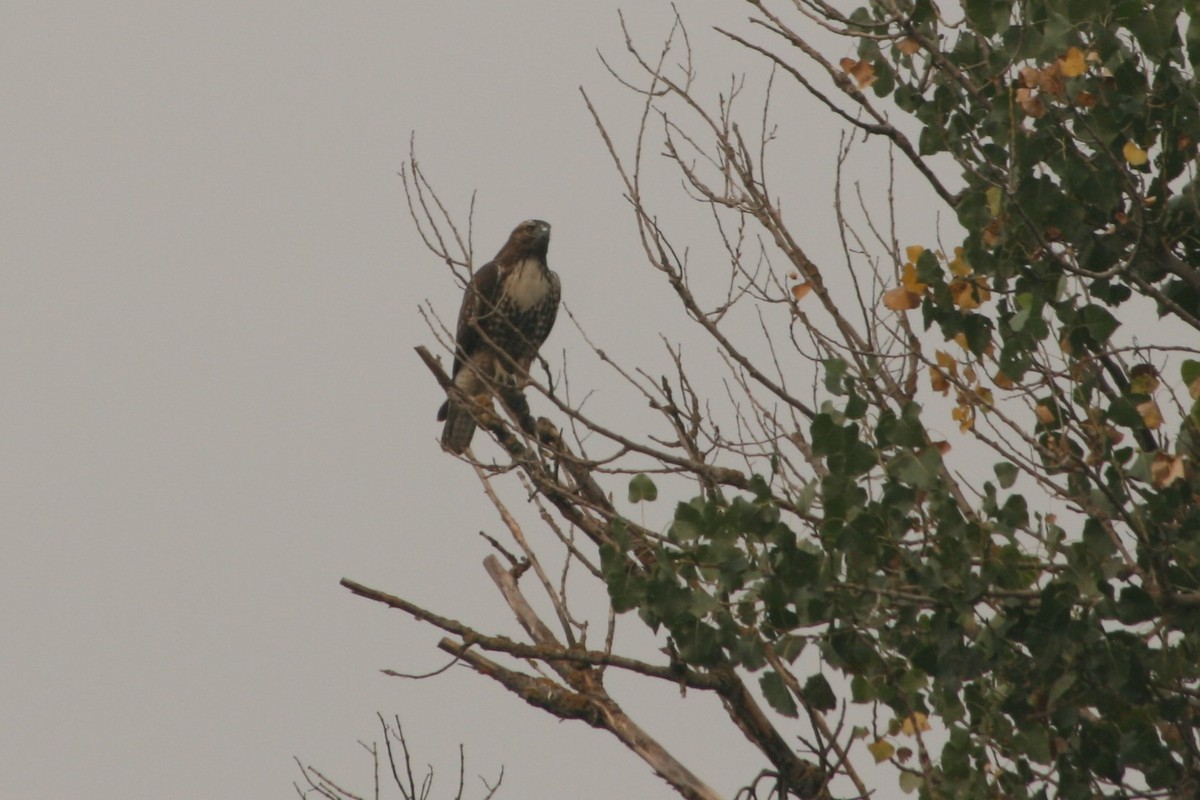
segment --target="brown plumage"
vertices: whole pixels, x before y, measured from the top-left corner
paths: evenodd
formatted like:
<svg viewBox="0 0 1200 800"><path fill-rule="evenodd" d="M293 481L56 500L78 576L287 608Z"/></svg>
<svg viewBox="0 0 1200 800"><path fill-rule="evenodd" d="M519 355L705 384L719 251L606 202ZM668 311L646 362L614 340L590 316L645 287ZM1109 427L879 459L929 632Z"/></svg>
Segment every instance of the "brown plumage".
<svg viewBox="0 0 1200 800"><path fill-rule="evenodd" d="M516 227L495 258L474 273L466 288L457 323L455 358L452 373L455 386L465 395L478 403L488 403L494 385L501 382L523 383L538 350L547 337L555 321L561 293L559 277L548 268L546 259L550 235L550 224L540 220L527 220ZM469 409L452 398L443 403L437 418L445 421L442 437L442 446L453 453L462 453L470 444L476 425Z"/></svg>

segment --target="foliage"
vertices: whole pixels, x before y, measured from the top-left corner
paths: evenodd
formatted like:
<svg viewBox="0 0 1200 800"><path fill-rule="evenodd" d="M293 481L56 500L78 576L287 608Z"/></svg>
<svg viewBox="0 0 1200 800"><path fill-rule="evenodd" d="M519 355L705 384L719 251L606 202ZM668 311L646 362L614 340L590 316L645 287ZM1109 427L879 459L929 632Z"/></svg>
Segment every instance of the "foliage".
<svg viewBox="0 0 1200 800"><path fill-rule="evenodd" d="M778 197L796 189L761 165L774 133L763 123L760 143L745 140L731 94L709 107L699 94L687 39L682 60L644 58L627 32L628 50L643 78L647 119L661 119L664 151L717 224L737 285L716 314L696 294L701 266L689 265L654 211L643 178L643 127L632 159L624 156L596 115L633 209L648 263L667 280L691 318L717 343L746 402L735 410L738 437L724 436L675 350L676 377L642 382L621 371L661 414L670 440L614 431L543 390L556 412L622 448L610 467L629 472L627 499L646 516L664 511L662 535L627 519L598 487L595 464L529 421L490 427L540 498L594 542L612 607L667 635L668 664L627 660L623 669L720 695L732 721L770 762L777 797L863 796L869 789L864 766L889 763L901 788L924 797L1193 797L1200 788L1200 359L1200 202L1195 168L1200 132L1200 17L1180 0L965 0L961 7L924 0L877 0L846 15L821 0L804 0L784 14L756 1L748 32L720 32L870 137L884 140L922 177L903 191L946 206L962 227L961 243L948 252L876 234L874 257L835 199L853 285L808 256ZM754 302L769 349L738 338L722 321L731 305ZM612 653L575 648L577 663L589 671L617 663ZM655 470L689 477L700 489L668 505L679 484L650 478ZM799 30L814 20L843 38L819 49ZM789 372L805 367L816 377L807 397L788 389ZM671 785L687 798L715 796L679 772ZM748 678L779 717L766 721L742 686ZM792 351L781 354L772 332L783 329ZM807 753L778 745L801 736ZM950 420L955 439L937 439ZM541 705L565 718L576 711Z"/></svg>

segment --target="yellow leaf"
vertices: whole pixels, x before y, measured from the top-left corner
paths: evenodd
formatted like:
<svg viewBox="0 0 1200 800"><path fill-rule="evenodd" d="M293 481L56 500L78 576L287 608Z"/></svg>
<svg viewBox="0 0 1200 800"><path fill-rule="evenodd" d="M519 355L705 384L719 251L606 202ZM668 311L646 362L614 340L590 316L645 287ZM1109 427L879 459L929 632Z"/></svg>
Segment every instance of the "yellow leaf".
<svg viewBox="0 0 1200 800"><path fill-rule="evenodd" d="M929 731L931 728L927 720L927 715L921 712L915 712L903 720L900 731L906 735L912 735L917 731Z"/></svg>
<svg viewBox="0 0 1200 800"><path fill-rule="evenodd" d="M876 763L880 763L890 758L895 753L895 747L885 739L879 738L872 743L867 745L867 749L871 752L875 759Z"/></svg>
<svg viewBox="0 0 1200 800"><path fill-rule="evenodd" d="M955 247L955 258L949 262L948 266L952 274L960 277L970 274L972 270L970 266L962 259L962 247Z"/></svg>
<svg viewBox="0 0 1200 800"><path fill-rule="evenodd" d="M947 375L935 367L929 367L931 387L932 389L944 395L948 392L950 385Z"/></svg>
<svg viewBox="0 0 1200 800"><path fill-rule="evenodd" d="M809 282L803 282L795 285L790 289L796 301L798 301L804 298L812 289L812 284Z"/></svg>
<svg viewBox="0 0 1200 800"><path fill-rule="evenodd" d="M919 295L914 294L902 286L886 291L882 297L882 303L885 308L896 311L903 311L915 309L919 307L921 303Z"/></svg>
<svg viewBox="0 0 1200 800"><path fill-rule="evenodd" d="M843 70L854 78L859 89L867 87L874 83L876 79L874 67L868 62L864 60L855 61L849 58L842 58L839 63Z"/></svg>
<svg viewBox="0 0 1200 800"><path fill-rule="evenodd" d="M963 350L969 350L969 345L965 333L961 332L955 334L954 339L955 343L959 345Z"/></svg>
<svg viewBox="0 0 1200 800"><path fill-rule="evenodd" d="M1004 231L1004 220L997 218L984 228L983 235L984 242L990 247L994 247L998 245Z"/></svg>
<svg viewBox="0 0 1200 800"><path fill-rule="evenodd" d="M988 209L992 217L998 217L1001 211L1002 190L996 186L992 186L985 191L985 197Z"/></svg>
<svg viewBox="0 0 1200 800"><path fill-rule="evenodd" d="M957 375L957 364L955 360L950 354L940 350L935 350L935 359L938 365L949 372L952 375Z"/></svg>
<svg viewBox="0 0 1200 800"><path fill-rule="evenodd" d="M1152 430L1157 430L1163 423L1161 412L1156 402L1152 398L1138 405L1137 409L1143 420L1146 427Z"/></svg>
<svg viewBox="0 0 1200 800"><path fill-rule="evenodd" d="M1016 93L1016 101L1026 115L1035 119L1044 116L1046 112L1045 106L1039 94L1034 94L1032 89L1024 88L1019 88Z"/></svg>
<svg viewBox="0 0 1200 800"><path fill-rule="evenodd" d="M1087 69L1087 64L1084 55L1080 49L1076 47L1070 47L1065 57L1061 58L1061 71L1063 75L1069 78L1077 77L1085 73Z"/></svg>
<svg viewBox="0 0 1200 800"><path fill-rule="evenodd" d="M950 283L949 288L954 304L964 310L970 310L978 308L990 298L990 292L982 276L972 280L964 279L956 279Z"/></svg>
<svg viewBox="0 0 1200 800"><path fill-rule="evenodd" d="M921 245L910 245L905 248L905 253L907 261L913 264L915 264L923 253L925 248Z"/></svg>
<svg viewBox="0 0 1200 800"><path fill-rule="evenodd" d="M919 296L924 294L928 291L928 286L917 279L916 268L911 262L905 264L902 269L901 278L901 282L904 288L908 291Z"/></svg>
<svg viewBox="0 0 1200 800"><path fill-rule="evenodd" d="M998 371L995 375L993 380L997 387L1003 389L1011 389L1015 387L1015 382L1002 371Z"/></svg>
<svg viewBox="0 0 1200 800"><path fill-rule="evenodd" d="M930 444L937 449L941 455L945 455L953 449L947 441L934 441Z"/></svg>
<svg viewBox="0 0 1200 800"><path fill-rule="evenodd" d="M1042 69L1039 74L1038 81L1038 86L1042 91L1052 95L1061 97L1064 93L1064 85L1060 59Z"/></svg>
<svg viewBox="0 0 1200 800"><path fill-rule="evenodd" d="M965 433L973 428L974 422L974 412L971 407L964 405L956 406L952 411L952 418L959 423L959 427L960 431Z"/></svg>
<svg viewBox="0 0 1200 800"><path fill-rule="evenodd" d="M1152 394L1159 386L1158 374L1156 368L1149 364L1137 364L1130 371L1130 391L1139 394Z"/></svg>
<svg viewBox="0 0 1200 800"><path fill-rule="evenodd" d="M1174 457L1161 452L1156 454L1151 466L1151 472L1155 486L1163 489L1176 481L1184 479L1184 462L1182 457Z"/></svg>
<svg viewBox="0 0 1200 800"><path fill-rule="evenodd" d="M1147 152L1131 141L1127 141L1123 148L1123 153L1124 157L1128 163L1134 166L1140 166L1146 164L1148 160Z"/></svg>
<svg viewBox="0 0 1200 800"><path fill-rule="evenodd" d="M920 43L915 38L907 37L899 41L896 46L905 55L912 55L918 52L921 48Z"/></svg>
<svg viewBox="0 0 1200 800"><path fill-rule="evenodd" d="M1052 408L1043 403L1039 403L1034 407L1035 415L1040 423L1048 425L1055 421L1056 416Z"/></svg>

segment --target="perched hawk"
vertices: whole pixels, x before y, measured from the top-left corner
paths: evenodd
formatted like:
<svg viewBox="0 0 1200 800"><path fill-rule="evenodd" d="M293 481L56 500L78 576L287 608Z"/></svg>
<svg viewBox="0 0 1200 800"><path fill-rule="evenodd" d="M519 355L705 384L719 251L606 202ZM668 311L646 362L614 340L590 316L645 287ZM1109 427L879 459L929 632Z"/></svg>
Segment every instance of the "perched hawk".
<svg viewBox="0 0 1200 800"><path fill-rule="evenodd" d="M547 257L551 226L542 220L528 220L518 225L495 258L474 273L466 288L457 324L455 356L452 375L456 387L475 402L486 403L491 393L490 386L507 381L520 385L527 373L538 350L547 337L556 319L561 292L558 275L548 268ZM443 448L461 454L470 444L476 425L469 409L449 398L438 411L438 419L445 421L442 437Z"/></svg>

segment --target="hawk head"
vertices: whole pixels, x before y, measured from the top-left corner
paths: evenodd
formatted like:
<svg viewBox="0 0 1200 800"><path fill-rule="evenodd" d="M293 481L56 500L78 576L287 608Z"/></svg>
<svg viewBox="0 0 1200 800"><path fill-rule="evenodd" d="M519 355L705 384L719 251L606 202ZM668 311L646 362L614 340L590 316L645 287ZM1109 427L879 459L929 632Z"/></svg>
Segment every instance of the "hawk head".
<svg viewBox="0 0 1200 800"><path fill-rule="evenodd" d="M496 261L502 263L511 263L531 257L536 257L544 261L547 254L551 227L549 223L541 220L531 219L520 223L512 232L508 240L497 256Z"/></svg>

